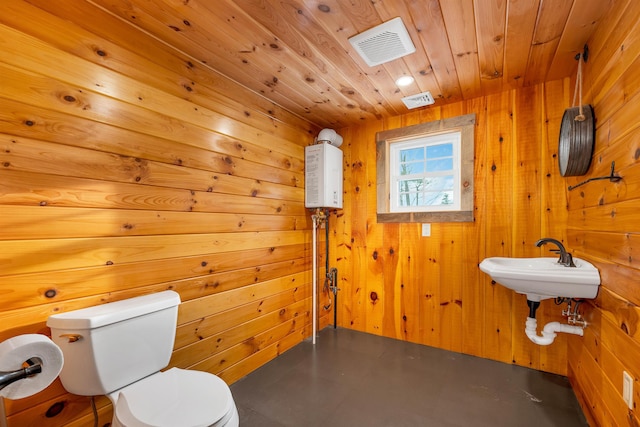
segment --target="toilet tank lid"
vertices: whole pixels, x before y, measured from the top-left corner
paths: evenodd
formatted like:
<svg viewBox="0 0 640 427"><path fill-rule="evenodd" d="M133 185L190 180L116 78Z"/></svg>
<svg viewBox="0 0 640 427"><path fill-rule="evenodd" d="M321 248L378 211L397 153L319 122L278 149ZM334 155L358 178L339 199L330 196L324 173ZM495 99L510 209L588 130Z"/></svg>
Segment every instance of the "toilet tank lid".
<svg viewBox="0 0 640 427"><path fill-rule="evenodd" d="M48 318L46 325L53 329L91 329L104 326L176 306L180 304L180 298L179 294L173 291L165 291L161 292L137 297L72 311L53 315Z"/></svg>

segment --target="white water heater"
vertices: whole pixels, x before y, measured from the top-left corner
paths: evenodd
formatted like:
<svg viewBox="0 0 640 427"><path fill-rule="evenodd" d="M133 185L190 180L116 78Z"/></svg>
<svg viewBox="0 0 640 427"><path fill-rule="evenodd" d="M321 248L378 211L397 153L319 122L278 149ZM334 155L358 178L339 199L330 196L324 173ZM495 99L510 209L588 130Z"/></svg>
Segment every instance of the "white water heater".
<svg viewBox="0 0 640 427"><path fill-rule="evenodd" d="M343 206L343 153L339 148L328 143L322 143L305 147L305 207L310 208L337 208L341 209Z"/></svg>

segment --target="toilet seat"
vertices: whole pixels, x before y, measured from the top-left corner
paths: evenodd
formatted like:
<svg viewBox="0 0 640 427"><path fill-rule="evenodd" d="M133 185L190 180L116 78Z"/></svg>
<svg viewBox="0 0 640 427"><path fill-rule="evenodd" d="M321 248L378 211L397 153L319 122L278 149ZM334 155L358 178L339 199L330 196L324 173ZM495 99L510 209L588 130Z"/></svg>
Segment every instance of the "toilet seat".
<svg viewBox="0 0 640 427"><path fill-rule="evenodd" d="M166 371L154 374L120 390L114 409L114 426L119 425L130 427L179 427L222 426L227 424L237 412L230 390L226 383L217 376L203 372L172 368Z"/></svg>

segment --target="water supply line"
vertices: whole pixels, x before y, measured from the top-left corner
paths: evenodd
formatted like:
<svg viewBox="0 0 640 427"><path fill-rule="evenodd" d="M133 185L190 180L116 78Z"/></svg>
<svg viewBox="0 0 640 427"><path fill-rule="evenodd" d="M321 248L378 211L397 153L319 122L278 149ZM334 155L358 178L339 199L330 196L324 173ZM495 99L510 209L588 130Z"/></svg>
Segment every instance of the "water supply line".
<svg viewBox="0 0 640 427"><path fill-rule="evenodd" d="M326 242L325 250L325 278L323 290L327 292L328 298L328 304L324 305L323 307L325 311L330 311L333 305L333 313L334 317L333 324L335 330L337 327L337 307L338 297L337 293L339 289L337 285L338 270L334 267L330 269L329 262L329 255L330 251L329 244L329 211L327 208L325 215L326 219L325 228L325 244ZM333 293L333 302L332 300L331 293Z"/></svg>
<svg viewBox="0 0 640 427"><path fill-rule="evenodd" d="M331 282L332 278L329 273L329 211L327 210L325 214L326 219L325 230L325 277L323 289L323 293L326 290L328 298L328 303L323 305L324 311L329 311L332 306L332 301L330 291L332 288Z"/></svg>
<svg viewBox="0 0 640 427"><path fill-rule="evenodd" d="M334 329L338 328L337 327L337 292L339 289L337 285L337 277L338 271L336 267L328 269L326 275L325 284L325 288L329 294L329 305L324 307L327 311L331 309L331 298L330 294L333 293L334 297L333 301L334 315Z"/></svg>
<svg viewBox="0 0 640 427"><path fill-rule="evenodd" d="M312 216L313 231L312 242L312 319L312 343L314 346L316 342L317 324L317 229L319 224L323 222L326 218L323 211L317 208L315 212Z"/></svg>
<svg viewBox="0 0 640 427"><path fill-rule="evenodd" d="M327 311L331 310L332 304L331 294L331 290L333 287L332 282L332 278L328 272L325 276L325 278L323 288L323 293L327 292L328 298L327 304L324 304L323 307L324 310Z"/></svg>
<svg viewBox="0 0 640 427"><path fill-rule="evenodd" d="M318 268L317 263L317 229L320 224L324 223L326 232L325 240L325 279L322 291L326 291L328 300L322 307L326 312L333 308L334 314L334 329L337 329L337 310L336 310L338 286L337 287L338 273L337 268L329 268L329 209L323 210L317 208L312 216L313 228L313 262L312 269L313 315L313 335L312 342L315 344L318 317L317 310L318 306L317 299L317 275ZM333 300L331 294L331 293L333 293Z"/></svg>

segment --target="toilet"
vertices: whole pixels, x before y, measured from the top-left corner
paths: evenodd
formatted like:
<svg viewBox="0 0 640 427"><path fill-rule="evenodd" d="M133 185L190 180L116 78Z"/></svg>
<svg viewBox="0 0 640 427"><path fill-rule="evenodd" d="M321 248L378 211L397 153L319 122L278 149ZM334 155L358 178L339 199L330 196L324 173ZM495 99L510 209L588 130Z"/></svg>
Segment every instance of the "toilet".
<svg viewBox="0 0 640 427"><path fill-rule="evenodd" d="M62 350L65 362L60 377L63 387L71 393L86 396L107 395L113 404L114 412L112 423L113 427L187 427L216 426L234 427L239 425L238 412L229 387L222 379L210 373L174 368L162 371L168 364L172 353L176 331L178 307L180 300L179 294L172 290L152 294L50 316L46 322L52 332L52 339Z"/></svg>

